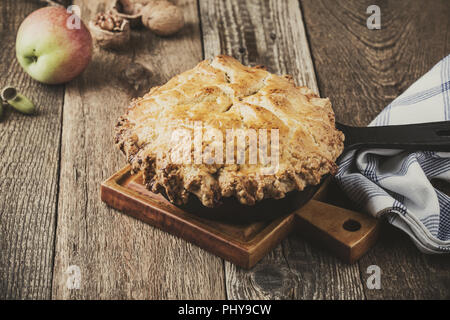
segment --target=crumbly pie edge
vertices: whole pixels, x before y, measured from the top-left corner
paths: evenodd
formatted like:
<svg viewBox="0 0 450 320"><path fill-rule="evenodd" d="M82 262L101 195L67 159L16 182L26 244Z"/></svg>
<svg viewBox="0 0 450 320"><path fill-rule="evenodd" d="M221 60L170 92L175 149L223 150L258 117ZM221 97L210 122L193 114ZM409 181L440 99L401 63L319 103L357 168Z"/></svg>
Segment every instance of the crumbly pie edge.
<svg viewBox="0 0 450 320"><path fill-rule="evenodd" d="M335 161L343 150L344 135L334 127L334 117L329 100L319 98L311 89L295 86L290 76L275 76L284 79L304 94L308 101L324 109L328 123L324 123L327 132L323 141L319 139L320 150L310 150L304 153L300 150L290 150L292 159L287 160L288 164L274 175L262 175L256 171L244 174L239 171L239 166L233 165L222 166L215 171L214 166L202 165L193 166L180 165L172 163L165 158L159 158L152 154L142 153L138 137L133 132L134 125L128 118L129 111L136 107L143 98L134 100L129 107L127 113L120 117L116 127L116 144L125 155L134 172L143 171L145 186L153 192L165 194L170 201L178 205L187 203L191 194L197 196L204 206L214 207L220 204L223 197L236 197L242 204L253 205L258 201L269 198L281 199L289 192L295 190L302 191L307 185L317 185L323 176L329 173L334 174L337 169ZM157 94L159 88L163 87L154 87L144 98ZM230 58L225 56L219 56L214 59L221 59L225 65ZM304 130L315 131L309 127ZM199 66L203 63L211 63L207 61L202 61ZM311 131L309 135L315 135Z"/></svg>

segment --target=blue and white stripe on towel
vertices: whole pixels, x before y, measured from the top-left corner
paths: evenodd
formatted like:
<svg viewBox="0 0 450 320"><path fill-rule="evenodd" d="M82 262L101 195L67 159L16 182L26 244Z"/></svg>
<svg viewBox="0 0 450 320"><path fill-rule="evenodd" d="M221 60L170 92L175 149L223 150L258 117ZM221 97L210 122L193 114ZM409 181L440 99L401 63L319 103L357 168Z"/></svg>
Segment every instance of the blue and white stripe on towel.
<svg viewBox="0 0 450 320"><path fill-rule="evenodd" d="M409 235L420 250L426 253L450 253L450 196L432 186L431 179L441 180L450 183L450 153L422 151L408 152L401 150L371 149L351 151L344 155L340 161L336 181L346 193L358 206L376 217L386 217L389 222ZM405 124L450 120L450 55L442 60L384 109L372 122L370 126Z"/></svg>

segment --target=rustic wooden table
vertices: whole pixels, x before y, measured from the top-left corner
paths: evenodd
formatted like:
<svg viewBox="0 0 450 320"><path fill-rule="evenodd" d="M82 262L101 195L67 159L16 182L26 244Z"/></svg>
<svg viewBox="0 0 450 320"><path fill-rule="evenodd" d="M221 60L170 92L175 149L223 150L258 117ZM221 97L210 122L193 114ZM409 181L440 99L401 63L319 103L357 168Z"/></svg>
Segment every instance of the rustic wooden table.
<svg viewBox="0 0 450 320"><path fill-rule="evenodd" d="M123 76L137 62L151 71L150 81L141 85L147 87L163 83L175 74L192 67L201 60L222 53L232 55L246 64L264 64L273 72L292 74L298 83L306 84L331 99L339 121L355 125L366 125L378 112L450 51L450 2L446 0L421 1L341 0L266 0L177 0L184 12L187 26L178 36L163 39L143 31L133 33L132 45L119 53L95 49L93 62L80 78L64 86L45 86L34 81L22 71L15 58L15 34L24 17L42 5L39 1L1 0L0 4L1 20L0 85L13 84L39 104L39 115L31 118L8 111L0 125L0 299L60 298L74 298L217 299L361 299L450 298L450 256L423 256L405 235L389 227L385 229L378 244L356 264L345 265L326 251L307 242L297 235L290 236L251 271L245 271L193 245L108 208L99 199L99 184L126 163L112 143L112 130L116 120L131 98L144 93L137 78L124 81ZM76 0L85 21L106 7L108 1ZM371 4L378 4L382 11L381 30L368 30L366 8ZM369 290L366 285L368 265L378 265L382 270L381 290ZM66 284L71 265L79 266L81 273L81 288L70 290Z"/></svg>

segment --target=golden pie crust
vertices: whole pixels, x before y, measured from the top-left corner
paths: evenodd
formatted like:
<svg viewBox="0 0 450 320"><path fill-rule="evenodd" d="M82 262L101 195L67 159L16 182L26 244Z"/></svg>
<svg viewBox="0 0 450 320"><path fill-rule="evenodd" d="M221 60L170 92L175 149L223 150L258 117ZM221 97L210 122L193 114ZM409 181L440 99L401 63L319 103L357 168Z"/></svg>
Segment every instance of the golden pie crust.
<svg viewBox="0 0 450 320"><path fill-rule="evenodd" d="M258 201L268 198L280 199L293 190L302 191L306 186L319 184L322 176L329 173L334 174L337 168L335 162L343 150L344 134L335 128L335 118L329 99L322 99L309 88L296 85L290 76L280 76L269 73L262 67L246 67L232 57L220 55L213 59L200 62L196 67L174 77L162 86L152 88L146 95L133 101L116 125L116 143L126 156L134 172L143 171L146 187L153 192L165 194L170 201L176 204L186 204L191 194L197 196L204 206L211 207L219 205L223 197L236 197L242 204L253 205ZM195 128L200 122L203 134L209 129L222 131L224 138L228 129L267 129L269 142L271 129L278 129L279 139L279 165L274 173L267 174L268 164L256 163L210 163L175 163L169 155L174 149L173 131L181 128L194 134ZM202 149L214 142L212 135L210 140L203 140ZM248 160L249 148L245 152Z"/></svg>

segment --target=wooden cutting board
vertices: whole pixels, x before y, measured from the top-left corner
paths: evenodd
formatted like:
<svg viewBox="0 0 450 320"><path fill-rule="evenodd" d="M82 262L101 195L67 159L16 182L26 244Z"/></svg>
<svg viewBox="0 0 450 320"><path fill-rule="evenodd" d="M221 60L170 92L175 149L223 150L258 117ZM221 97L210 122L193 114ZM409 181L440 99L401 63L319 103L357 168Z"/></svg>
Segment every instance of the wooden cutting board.
<svg viewBox="0 0 450 320"><path fill-rule="evenodd" d="M245 268L251 268L291 232L298 234L324 246L345 261L352 264L372 247L378 237L380 226L379 220L353 210L349 207L344 195L333 182L326 181L310 201L302 207L276 219L249 223L233 223L210 220L184 210L172 204L161 195L152 193L144 187L141 174L134 175L130 174L130 167L126 166L101 184L101 199L110 206L147 223L193 243L206 250L238 265Z"/></svg>

